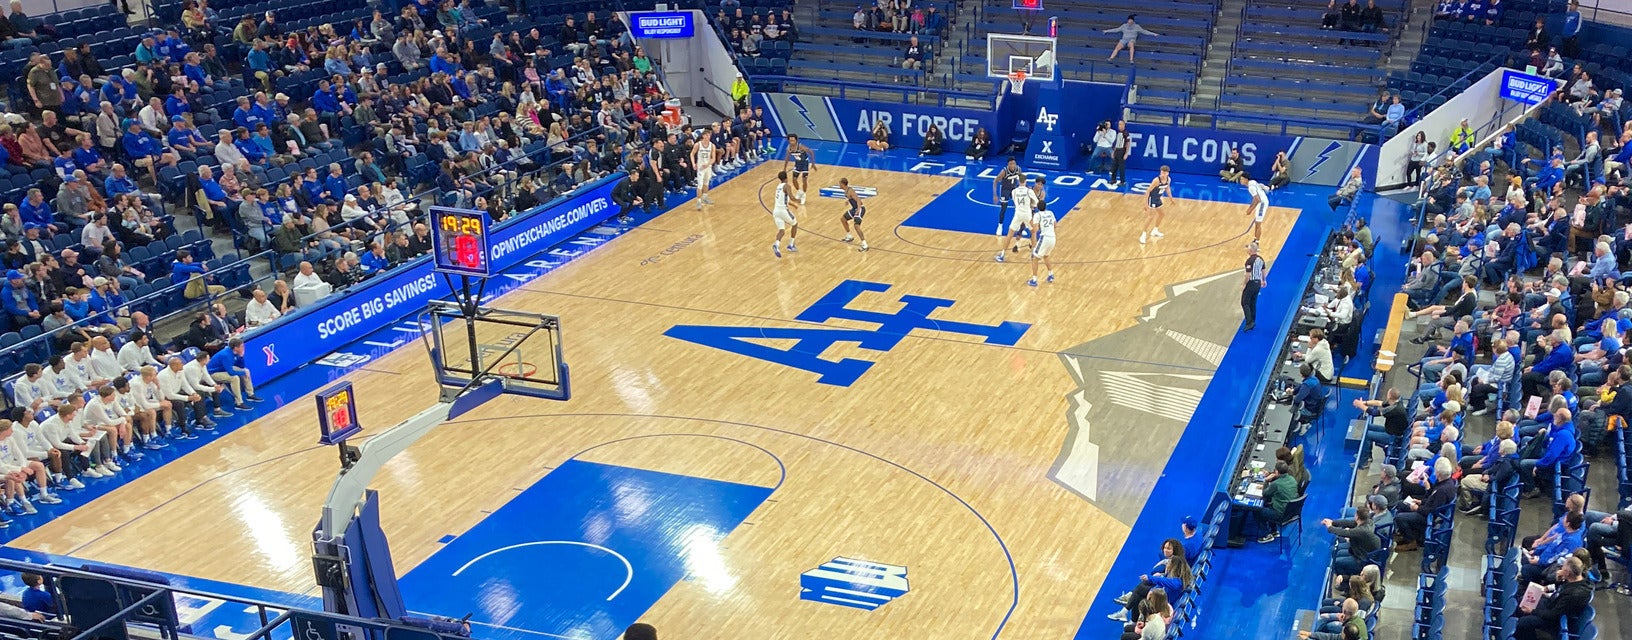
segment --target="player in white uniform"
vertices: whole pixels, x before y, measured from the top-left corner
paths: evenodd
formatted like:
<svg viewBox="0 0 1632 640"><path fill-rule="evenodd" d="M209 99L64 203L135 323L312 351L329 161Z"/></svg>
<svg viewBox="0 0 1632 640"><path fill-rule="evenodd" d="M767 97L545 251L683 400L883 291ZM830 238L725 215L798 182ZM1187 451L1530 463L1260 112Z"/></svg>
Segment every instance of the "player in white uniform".
<svg viewBox="0 0 1632 640"><path fill-rule="evenodd" d="M789 207L799 207L799 201L789 197L793 188L788 181L788 174L785 170L778 174L779 183L775 189L772 216L778 231L772 246L773 252L780 259L782 255L779 244L786 233L788 240L786 249L791 252L796 252L795 240L797 233L797 219Z"/></svg>
<svg viewBox="0 0 1632 640"><path fill-rule="evenodd" d="M1035 214L1033 222L1033 236L1036 240L1032 253L1032 276L1027 285L1034 287L1037 286L1038 261L1042 261L1048 270L1047 281L1051 283L1055 281L1055 276L1050 256L1055 244L1055 234L1056 220L1054 214L1045 208L1040 210Z"/></svg>
<svg viewBox="0 0 1632 640"><path fill-rule="evenodd" d="M1246 186L1252 198L1252 202L1250 206L1250 211L1253 216L1252 228L1255 242L1261 240L1261 224L1267 212L1268 204L1268 190L1264 185L1244 175L1239 178L1240 182Z"/></svg>
<svg viewBox="0 0 1632 640"><path fill-rule="evenodd" d="M708 132L706 130L693 148L692 157L692 166L697 170L697 187L698 191L696 208L701 210L704 204L713 204L713 200L707 196L714 176L714 165L716 154L716 149Z"/></svg>
<svg viewBox="0 0 1632 640"><path fill-rule="evenodd" d="M1008 232L1004 237L995 258L996 262L1003 262L1005 258L1004 253L1005 249L1014 247L1021 231L1030 229L1032 225L1034 208L1038 206L1040 199L1036 191L1023 182L1012 191L1010 200L1014 207L1014 216L1009 225ZM1041 178L1036 182L1041 189Z"/></svg>

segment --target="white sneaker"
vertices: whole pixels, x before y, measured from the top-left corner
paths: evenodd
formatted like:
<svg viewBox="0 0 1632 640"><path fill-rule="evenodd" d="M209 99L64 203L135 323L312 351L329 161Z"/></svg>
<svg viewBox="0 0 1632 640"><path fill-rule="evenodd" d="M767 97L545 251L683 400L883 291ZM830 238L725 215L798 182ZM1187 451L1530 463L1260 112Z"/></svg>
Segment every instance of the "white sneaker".
<svg viewBox="0 0 1632 640"><path fill-rule="evenodd" d="M56 504L60 504L62 500L53 495L47 493L43 493L36 497L36 500L42 504L52 505Z"/></svg>
<svg viewBox="0 0 1632 640"><path fill-rule="evenodd" d="M705 203L710 205L715 204L713 200L705 194L701 196L701 200Z"/></svg>
<svg viewBox="0 0 1632 640"><path fill-rule="evenodd" d="M80 475L91 478L101 478L106 477L106 474L93 467L82 472Z"/></svg>
<svg viewBox="0 0 1632 640"><path fill-rule="evenodd" d="M1150 233L1152 237L1160 238L1165 236L1159 229L1153 228Z"/></svg>
<svg viewBox="0 0 1632 640"><path fill-rule="evenodd" d="M1142 232L1138 240L1140 244L1147 244L1147 233Z"/></svg>
<svg viewBox="0 0 1632 640"><path fill-rule="evenodd" d="M116 473L122 471L122 467L115 463L110 461L111 462L105 462L102 466L108 470Z"/></svg>
<svg viewBox="0 0 1632 640"><path fill-rule="evenodd" d="M848 234L843 237L841 241L847 243L854 241L854 235Z"/></svg>
<svg viewBox="0 0 1632 640"><path fill-rule="evenodd" d="M75 479L70 479L63 485L72 490L78 490L84 488L84 484L80 482L77 478L73 478Z"/></svg>
<svg viewBox="0 0 1632 640"><path fill-rule="evenodd" d="M25 515L37 514L37 510L29 500L25 499L19 500Z"/></svg>
<svg viewBox="0 0 1632 640"><path fill-rule="evenodd" d="M860 246L859 251L865 251L869 250L869 246L868 246L867 242L863 241Z"/></svg>
<svg viewBox="0 0 1632 640"><path fill-rule="evenodd" d="M701 198L696 201L696 207L694 207L698 210L701 210L703 208L704 202Z"/></svg>

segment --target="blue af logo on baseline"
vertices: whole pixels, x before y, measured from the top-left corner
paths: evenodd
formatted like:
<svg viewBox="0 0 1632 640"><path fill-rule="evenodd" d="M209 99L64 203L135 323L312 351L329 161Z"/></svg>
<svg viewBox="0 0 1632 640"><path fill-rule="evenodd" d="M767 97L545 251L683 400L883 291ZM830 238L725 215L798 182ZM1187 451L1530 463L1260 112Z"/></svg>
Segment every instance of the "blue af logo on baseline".
<svg viewBox="0 0 1632 640"><path fill-rule="evenodd" d="M863 609L872 611L908 593L907 567L872 562L842 557L838 557L800 575L801 599Z"/></svg>
<svg viewBox="0 0 1632 640"><path fill-rule="evenodd" d="M1005 322L992 326L930 318L935 311L955 304L955 300L906 295L899 299L904 305L894 313L852 309L847 306L864 292L886 292L892 285L847 279L795 317L800 321L822 323L835 319L877 324L877 330L834 328L776 328L702 325L677 325L664 332L667 336L815 373L819 383L849 387L876 363L871 361L848 358L837 360L822 359L821 354L835 343L852 342L865 349L883 352L892 350L915 329L983 336L987 344L1014 346L1030 327L1029 323ZM785 350L758 344L747 339L793 340L794 344Z"/></svg>

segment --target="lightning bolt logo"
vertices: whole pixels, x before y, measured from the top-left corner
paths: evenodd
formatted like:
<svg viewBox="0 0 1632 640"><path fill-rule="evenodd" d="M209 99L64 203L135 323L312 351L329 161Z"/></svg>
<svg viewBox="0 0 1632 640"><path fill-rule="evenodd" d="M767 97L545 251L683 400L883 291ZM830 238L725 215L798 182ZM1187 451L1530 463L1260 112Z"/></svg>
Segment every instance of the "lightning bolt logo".
<svg viewBox="0 0 1632 640"><path fill-rule="evenodd" d="M791 95L787 98L797 109L799 115L810 129L812 131L816 131L816 125L810 117L808 108L803 104L799 96L795 95Z"/></svg>
<svg viewBox="0 0 1632 640"><path fill-rule="evenodd" d="M1327 147L1320 153L1317 160L1309 167L1304 179L1306 180L1313 176L1321 166L1331 159L1330 155L1334 152L1342 148L1342 144L1337 141L1331 141Z"/></svg>

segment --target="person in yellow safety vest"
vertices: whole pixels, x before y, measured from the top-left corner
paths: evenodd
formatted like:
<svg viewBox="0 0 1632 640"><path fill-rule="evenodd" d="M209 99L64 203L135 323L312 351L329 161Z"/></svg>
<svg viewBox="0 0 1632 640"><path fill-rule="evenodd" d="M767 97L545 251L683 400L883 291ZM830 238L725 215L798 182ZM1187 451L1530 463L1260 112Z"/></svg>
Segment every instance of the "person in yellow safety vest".
<svg viewBox="0 0 1632 640"><path fill-rule="evenodd" d="M1449 139L1449 144L1450 148L1458 153L1464 153L1470 149L1477 141L1476 135L1470 125L1468 120L1464 118L1461 120L1458 128L1454 130Z"/></svg>
<svg viewBox="0 0 1632 640"><path fill-rule="evenodd" d="M730 92L736 111L740 111L746 108L749 94L749 87L740 70L736 76L731 88Z"/></svg>

